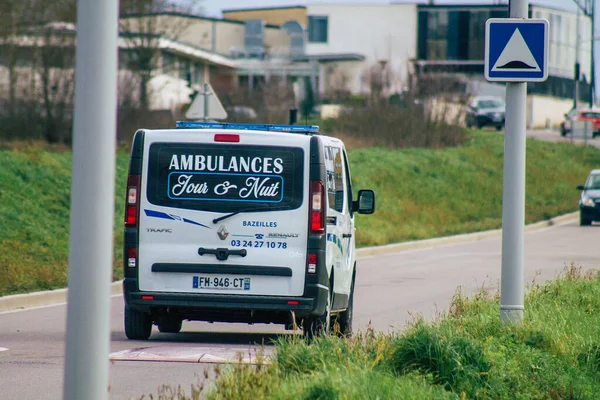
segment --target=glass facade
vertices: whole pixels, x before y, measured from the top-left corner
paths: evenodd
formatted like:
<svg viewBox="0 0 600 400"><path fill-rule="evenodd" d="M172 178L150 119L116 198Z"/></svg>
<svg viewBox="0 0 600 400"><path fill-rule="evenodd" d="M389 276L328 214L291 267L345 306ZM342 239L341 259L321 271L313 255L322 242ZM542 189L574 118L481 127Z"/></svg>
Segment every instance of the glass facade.
<svg viewBox="0 0 600 400"><path fill-rule="evenodd" d="M499 7L495 9L481 8L467 9L461 8L422 9L419 13L419 32L417 53L420 59L434 61L443 60L466 61L481 61L484 57L485 35L485 21L490 18L507 18L507 7Z"/></svg>
<svg viewBox="0 0 600 400"><path fill-rule="evenodd" d="M420 6L418 15L417 57L422 62L418 71L425 74L452 73L483 76L485 49L485 23L490 18L508 18L508 6ZM536 8L535 12L529 12L529 17L546 18L549 22L549 51L548 58L550 69L550 76L546 82L528 83L528 93L567 98L573 98L574 83L572 70L575 58L575 17L569 13L545 8L541 10ZM583 70L579 93L582 101L589 101L589 86ZM590 51L582 45L580 63L586 66L586 55ZM587 31L585 26L582 31Z"/></svg>

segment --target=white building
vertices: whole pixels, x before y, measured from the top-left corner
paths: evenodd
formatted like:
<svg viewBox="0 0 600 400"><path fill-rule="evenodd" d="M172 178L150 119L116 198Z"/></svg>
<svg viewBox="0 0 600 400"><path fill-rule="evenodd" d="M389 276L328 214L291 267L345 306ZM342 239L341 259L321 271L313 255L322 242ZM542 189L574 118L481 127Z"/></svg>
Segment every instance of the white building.
<svg viewBox="0 0 600 400"><path fill-rule="evenodd" d="M369 92L369 72L377 74L378 72L387 73L392 86L388 89L393 92L400 90L406 83L409 60L415 59L417 44L417 4L308 4L307 9L308 24L306 54L310 56L341 54L358 54L364 57L363 60L334 66L339 74L345 74L348 81L348 89L354 93ZM331 75L326 65L321 65L321 74L323 78L319 85L320 92L326 92L326 85L333 79L327 79L327 75Z"/></svg>

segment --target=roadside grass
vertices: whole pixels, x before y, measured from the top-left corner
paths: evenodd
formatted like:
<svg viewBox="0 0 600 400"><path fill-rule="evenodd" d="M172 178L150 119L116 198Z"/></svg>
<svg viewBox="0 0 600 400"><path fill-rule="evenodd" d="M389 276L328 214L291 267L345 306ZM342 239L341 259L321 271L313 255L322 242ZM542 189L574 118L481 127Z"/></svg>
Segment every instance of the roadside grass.
<svg viewBox="0 0 600 400"><path fill-rule="evenodd" d="M471 132L471 139L462 146L442 149L406 149L392 150L380 147L356 148L349 151L354 191L363 188L375 189L378 209L374 215L357 215L357 246L377 245L499 228L501 222L503 135L487 132ZM0 144L0 274L0 296L65 287L67 282L71 155L68 149L39 143L10 142ZM590 169L600 166L600 149L527 140L527 186L526 219L528 223L547 219L576 209L578 196L575 185L583 182ZM121 148L117 155L117 172L115 197L114 280L122 279L122 259L124 195L129 153Z"/></svg>
<svg viewBox="0 0 600 400"><path fill-rule="evenodd" d="M417 240L500 228L502 215L503 161L503 135L497 133L477 131L472 133L472 139L462 146L442 149L409 149L391 150L373 147L351 150L348 155L352 174L353 190L372 188L376 194L376 213L372 215L357 215L357 242L359 246L379 245L412 240ZM600 150L590 147L573 146L566 143L551 143L528 138L527 142L526 185L526 223L532 223L577 210L579 192L575 189L576 185L584 182L590 170L600 166Z"/></svg>
<svg viewBox="0 0 600 400"><path fill-rule="evenodd" d="M390 334L378 333L369 329L345 340L331 335L308 342L298 336L282 337L276 341L276 353L271 363L260 363L256 366L236 365L218 369L216 383L204 386L201 382L189 398L183 390L176 396L160 398L169 399L359 399L597 399L600 389L600 273L584 273L578 266L570 265L558 279L541 285L532 284L525 300L525 313L522 325L502 327L499 318L498 293L481 292L470 298L457 291L449 309L430 324L418 318L404 331Z"/></svg>
<svg viewBox="0 0 600 400"><path fill-rule="evenodd" d="M0 148L0 255L0 296L16 293L22 293L66 287L68 267L69 216L71 176L71 154L68 149L37 143L13 143ZM122 264L123 222L124 194L129 154L120 151L117 158L117 171L115 200L114 263L114 278L122 277Z"/></svg>

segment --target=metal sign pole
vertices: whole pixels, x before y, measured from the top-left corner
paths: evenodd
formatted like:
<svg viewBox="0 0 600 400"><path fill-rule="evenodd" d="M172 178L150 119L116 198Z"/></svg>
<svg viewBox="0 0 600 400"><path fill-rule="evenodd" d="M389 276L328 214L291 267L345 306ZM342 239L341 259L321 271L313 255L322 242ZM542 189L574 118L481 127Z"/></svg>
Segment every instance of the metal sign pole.
<svg viewBox="0 0 600 400"><path fill-rule="evenodd" d="M69 259L67 322L65 358L64 400L86 399L99 400L108 398L110 327L110 287L113 259L113 235L116 131L117 77L118 0L79 0L77 11L77 30L75 102L74 117Z"/></svg>
<svg viewBox="0 0 600 400"><path fill-rule="evenodd" d="M209 87L207 83L204 83L203 86L204 106L204 114L203 121L207 122L208 110L208 97L210 93L209 92Z"/></svg>
<svg viewBox="0 0 600 400"><path fill-rule="evenodd" d="M519 83L507 82L506 87L506 121L505 130L503 200L502 231L502 259L500 313L502 323L520 323L523 317L524 303L524 247L525 181L526 131L527 83ZM526 19L528 15L528 0L510 0L510 18L521 18Z"/></svg>

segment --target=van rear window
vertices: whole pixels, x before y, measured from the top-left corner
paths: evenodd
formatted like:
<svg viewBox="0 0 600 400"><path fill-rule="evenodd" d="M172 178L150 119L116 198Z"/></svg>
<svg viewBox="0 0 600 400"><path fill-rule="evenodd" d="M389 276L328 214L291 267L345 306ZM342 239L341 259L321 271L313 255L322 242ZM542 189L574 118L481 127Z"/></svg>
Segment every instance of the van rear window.
<svg viewBox="0 0 600 400"><path fill-rule="evenodd" d="M154 143L150 146L147 185L147 197L150 203L161 206L199 210L224 212L262 210L284 210L297 208L302 204L303 190L304 151L300 148L269 146L249 146L214 144Z"/></svg>

